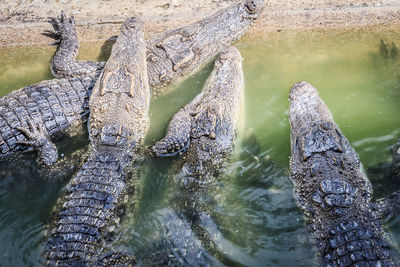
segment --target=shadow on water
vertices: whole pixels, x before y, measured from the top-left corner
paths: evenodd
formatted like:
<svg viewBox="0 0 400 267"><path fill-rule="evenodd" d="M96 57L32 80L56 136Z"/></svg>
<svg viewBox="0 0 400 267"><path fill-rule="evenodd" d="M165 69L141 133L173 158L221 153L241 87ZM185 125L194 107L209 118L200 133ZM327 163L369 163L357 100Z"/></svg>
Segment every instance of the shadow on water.
<svg viewBox="0 0 400 267"><path fill-rule="evenodd" d="M97 58L97 61L107 61L111 53L112 46L115 44L117 37L118 36L112 36L104 42L100 49L100 53Z"/></svg>
<svg viewBox="0 0 400 267"><path fill-rule="evenodd" d="M43 232L45 225L49 222L51 212L56 201L60 194L61 189L68 179L71 173L67 173L67 176L61 177L59 171L56 178L44 170L37 167L35 155L28 155L23 159L14 161L11 163L0 162L0 175L1 179L0 184L0 230L0 246L3 266L37 266L40 259L40 247L43 240Z"/></svg>
<svg viewBox="0 0 400 267"><path fill-rule="evenodd" d="M400 49L396 42L380 39L379 50L369 53L373 67L376 73L385 84L387 86L391 86L392 90L396 92L397 96L400 96ZM386 196L400 189L400 182L398 174L394 165L393 158L395 154L395 141L392 144L386 147L386 156L381 158L381 162L374 165L368 166L366 168L366 172L374 187L374 199L378 199ZM398 130L393 132L391 139L394 138L400 138L400 131ZM396 97L395 101L400 102L400 97ZM393 114L393 116L398 116L398 114Z"/></svg>

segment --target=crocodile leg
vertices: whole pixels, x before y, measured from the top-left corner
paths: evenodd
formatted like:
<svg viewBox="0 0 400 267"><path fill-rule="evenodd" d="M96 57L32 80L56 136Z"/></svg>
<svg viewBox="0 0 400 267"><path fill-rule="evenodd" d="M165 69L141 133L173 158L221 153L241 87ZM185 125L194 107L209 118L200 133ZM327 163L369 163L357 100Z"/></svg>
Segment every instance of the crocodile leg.
<svg viewBox="0 0 400 267"><path fill-rule="evenodd" d="M154 95L163 89L159 86L174 82L180 77L192 74L202 66L211 60L217 54L237 40L247 31L263 10L264 4L263 0L243 0L241 3L233 5L220 11L213 15L202 20L184 27L164 32L157 35L147 41L147 65L150 85ZM54 18L50 21L55 29L55 33L52 32L45 34L50 37L54 37L56 33L61 36L59 48L52 62L51 68L54 74L58 77L72 77L97 71L105 64L86 61L75 61L78 47L78 40L73 21L66 19L63 13L60 18Z"/></svg>
<svg viewBox="0 0 400 267"><path fill-rule="evenodd" d="M64 156L52 165L47 167L38 169L40 177L51 177L51 179L60 180L70 179L74 174L78 171L82 164L82 159L84 159L86 154L88 150L87 146L76 151L69 155Z"/></svg>
<svg viewBox="0 0 400 267"><path fill-rule="evenodd" d="M186 151L190 143L191 121L192 119L190 113L190 104L189 107L186 106L182 108L174 115L169 124L166 135L163 139L157 142L151 149L155 156L160 157L167 157L179 155Z"/></svg>
<svg viewBox="0 0 400 267"><path fill-rule="evenodd" d="M67 19L63 11L60 17L52 18L49 21L53 27L54 31L46 31L42 34L56 40L56 42L52 45L58 45L58 48L51 62L50 68L54 76L61 78L84 76L95 76L99 74L104 66L104 62L99 62L76 60L76 57L78 53L79 43L75 27L75 22L73 17Z"/></svg>
<svg viewBox="0 0 400 267"><path fill-rule="evenodd" d="M294 181L295 187L295 194L299 204L306 214L312 229L311 235L320 257L320 263L324 266L399 266L398 259L381 224L381 220L371 208L371 200L372 190L370 182L361 169L359 159L356 153L333 120L331 113L325 104L318 95L317 90L311 85L305 82L298 82L291 89L289 98L290 102L289 118L291 129L291 154L290 165L291 177Z"/></svg>
<svg viewBox="0 0 400 267"><path fill-rule="evenodd" d="M47 166L51 165L55 163L58 157L58 152L56 147L46 135L42 129L44 128L41 124L33 125L31 121L28 121L29 129L20 127L16 128L23 133L29 141L17 141L17 144L20 144L34 147L38 150L39 158L42 163Z"/></svg>
<svg viewBox="0 0 400 267"><path fill-rule="evenodd" d="M216 112L218 113L218 105L213 105L206 107L205 112L196 112L196 105L202 100L202 94L198 94L189 104L182 108L174 115L169 124L166 135L163 139L159 141L153 146L151 148L155 156L160 157L170 157L179 155L185 152L188 148L190 144L190 138L192 134L198 137L202 135L207 135L215 139L215 129L217 116L221 114L213 114ZM197 118L193 124L193 118Z"/></svg>

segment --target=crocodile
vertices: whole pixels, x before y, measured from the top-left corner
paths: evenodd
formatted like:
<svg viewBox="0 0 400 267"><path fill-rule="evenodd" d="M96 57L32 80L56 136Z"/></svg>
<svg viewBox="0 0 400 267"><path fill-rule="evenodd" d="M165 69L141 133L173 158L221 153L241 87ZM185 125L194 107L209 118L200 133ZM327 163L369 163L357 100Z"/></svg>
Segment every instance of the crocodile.
<svg viewBox="0 0 400 267"><path fill-rule="evenodd" d="M42 82L22 88L0 98L0 159L7 158L16 152L38 150L42 161L46 165L52 165L57 159L57 148L51 143L50 138L57 138L65 133L73 135L76 131L70 129L86 120L89 112L88 102L91 91L100 73L104 66L104 62L76 61L79 45L75 27L75 21L73 17L68 19L63 12L60 17L50 19L54 31L45 31L45 35L55 39L59 46L51 63L51 70L56 77L61 78ZM264 5L263 1L257 0L246 0L238 4L224 9L209 17L185 27L161 33L146 42L147 56L147 69L151 88L155 94L160 86L172 82L178 78L189 75L209 61L221 50L240 38L248 29L261 12Z"/></svg>
<svg viewBox="0 0 400 267"><path fill-rule="evenodd" d="M382 220L385 215L392 207L385 202L375 203L371 201L372 191L371 183L361 169L360 161L356 153L333 119L329 109L319 96L317 90L310 84L306 82L298 82L291 88L289 98L290 102L289 119L291 130L291 149L290 168L291 178L294 182L294 192L300 206L304 211L311 226L311 236L316 246L320 265L325 266L399 266L398 255L393 249L390 241L382 226Z"/></svg>
<svg viewBox="0 0 400 267"><path fill-rule="evenodd" d="M189 75L193 73L206 63L210 61L213 57L239 39L250 27L259 16L264 8L264 1L260 0L244 0L239 3L226 8L204 19L181 28L175 29L161 33L146 41L147 51L147 63L150 86L155 94L162 91L162 85L174 82L180 77ZM75 24L73 19L68 21L63 13L60 18L52 18L49 22L53 25L54 31L46 31L44 34L56 40L56 44L60 44L59 48L52 61L51 68L55 76L61 78L74 77L82 74L95 73L104 66L104 62L76 61L76 56L78 52L79 43L75 29Z"/></svg>
<svg viewBox="0 0 400 267"><path fill-rule="evenodd" d="M79 266L88 265L107 266L121 264L128 266L134 265L136 261L133 257L124 252L111 252L107 246L111 240L116 239L118 223L123 215L130 195L135 191L134 181L137 177L138 167L143 158L141 142L149 126L149 119L148 112L150 100L150 91L147 74L143 25L139 18L131 17L121 27L120 34L112 50L111 55L94 87L89 103L91 112L88 123L90 146L86 161L76 175L66 187L64 196L59 200L59 208L49 230L49 237L45 248L46 266Z"/></svg>
<svg viewBox="0 0 400 267"><path fill-rule="evenodd" d="M206 251L201 241L191 227L191 225L188 221L181 217L172 209L163 209L157 213L161 218L160 222L163 226L162 233L162 240L155 242L149 250L145 254L142 260L138 261L138 266L144 266L148 267L153 266L221 266L220 262Z"/></svg>
<svg viewBox="0 0 400 267"><path fill-rule="evenodd" d="M221 53L215 62L214 69L207 80L201 93L196 96L193 100L178 111L170 121L165 137L156 143L151 149L156 157L169 157L182 154L170 169L180 189L178 196L175 200L177 213L183 221L189 221L191 226L199 234L202 240L208 240L206 230L196 223L196 218L207 217L209 203L204 196L208 185L216 179L224 170L234 146L241 102L243 98L243 90L244 82L242 68L242 59L239 51L234 47L229 47ZM192 251L199 249L196 245L192 250L189 241L175 242L186 246L176 249L186 251L186 257L190 257L197 254ZM179 260L190 261L193 266L202 266L207 265L207 259L200 257L184 258ZM203 216L201 210L207 213ZM206 250L209 242L203 242L207 243ZM181 238L185 238L184 234Z"/></svg>

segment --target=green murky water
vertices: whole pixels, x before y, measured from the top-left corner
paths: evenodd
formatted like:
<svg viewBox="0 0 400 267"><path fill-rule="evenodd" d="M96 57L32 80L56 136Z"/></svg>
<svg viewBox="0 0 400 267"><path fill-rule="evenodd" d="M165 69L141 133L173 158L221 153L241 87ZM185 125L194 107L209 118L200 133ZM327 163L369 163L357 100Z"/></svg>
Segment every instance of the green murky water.
<svg viewBox="0 0 400 267"><path fill-rule="evenodd" d="M303 80L310 82L316 87L332 112L335 120L358 153L374 187L376 197L382 197L400 188L400 183L386 174L386 165L390 160L390 148L400 136L400 58L394 59L380 55L380 39L400 44L400 26L365 30L301 31L285 31L253 37L247 36L236 45L242 53L245 82L245 130L239 137L241 141L225 174L218 182L210 186L214 201L211 212L217 238L212 239L215 246L222 256L222 262L240 266L310 266L313 262L312 244L307 241L307 232L301 211L297 208L289 178L288 159L290 155L288 113L288 90L296 81ZM2 264L10 266L37 266L40 260L40 245L43 241L43 232L55 202L67 180L53 179L39 171L33 159L11 165L0 164L0 198L0 255ZM145 255L157 240L163 215L174 206L171 202L176 194L172 174L168 171L173 159L146 163L143 168L136 201L136 210L123 227L123 236L117 245L137 255ZM4 95L13 90L52 77L48 66L54 50L44 46L0 48L0 95ZM211 64L190 78L174 86L165 94L152 101L151 112L151 128L145 141L149 145L163 136L169 120L176 111L191 100L201 89L212 68ZM101 60L107 57L109 49L100 43L83 43L79 54L81 59ZM77 149L87 143L87 133L65 141L59 145L61 150ZM396 242L400 243L400 215L387 221L387 226Z"/></svg>

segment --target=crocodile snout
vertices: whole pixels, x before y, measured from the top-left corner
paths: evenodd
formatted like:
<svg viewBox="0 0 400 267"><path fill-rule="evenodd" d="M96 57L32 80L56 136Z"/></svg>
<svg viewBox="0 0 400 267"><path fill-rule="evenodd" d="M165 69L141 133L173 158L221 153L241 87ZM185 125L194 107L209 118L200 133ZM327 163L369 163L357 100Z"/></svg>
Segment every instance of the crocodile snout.
<svg viewBox="0 0 400 267"><path fill-rule="evenodd" d="M127 19L124 24L128 29L135 30L142 30L143 26L143 24L141 20L139 18L135 17L131 17Z"/></svg>
<svg viewBox="0 0 400 267"><path fill-rule="evenodd" d="M292 102L293 101L299 100L299 98L303 98L307 97L309 98L314 96L318 96L317 90L309 83L304 81L299 81L301 82L296 82L290 90L289 98Z"/></svg>
<svg viewBox="0 0 400 267"><path fill-rule="evenodd" d="M242 58L240 53L238 49L232 46L231 46L224 50L223 50L217 60L223 64L229 60L233 62L237 62L240 63L242 62Z"/></svg>
<svg viewBox="0 0 400 267"><path fill-rule="evenodd" d="M264 6L264 1L262 0L246 0L245 2L245 6L249 14L257 14L261 13L262 10Z"/></svg>
<svg viewBox="0 0 400 267"><path fill-rule="evenodd" d="M318 92L312 85L303 81L294 84L290 91L289 98L290 102L289 115L289 120L292 131L292 135L304 135L304 132L307 132L319 125L322 131L330 131L334 126L333 118L329 110L323 100L319 97Z"/></svg>

